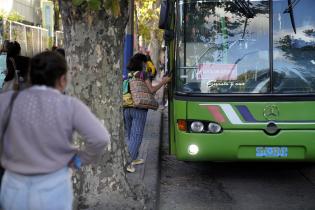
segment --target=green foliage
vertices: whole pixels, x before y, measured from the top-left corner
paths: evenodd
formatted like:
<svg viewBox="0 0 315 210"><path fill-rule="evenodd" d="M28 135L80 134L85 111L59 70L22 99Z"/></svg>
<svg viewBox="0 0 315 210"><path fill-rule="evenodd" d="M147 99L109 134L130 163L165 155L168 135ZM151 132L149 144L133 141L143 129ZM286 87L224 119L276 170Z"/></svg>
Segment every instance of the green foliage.
<svg viewBox="0 0 315 210"><path fill-rule="evenodd" d="M88 7L90 10L94 10L95 11L100 10L101 6L101 0L89 0L88 2L87 0Z"/></svg>
<svg viewBox="0 0 315 210"><path fill-rule="evenodd" d="M121 15L120 11L120 7L119 0L72 0L73 5L76 6L82 6L86 5L89 10L96 11L102 9L102 5L104 2L104 8L107 9L111 9L111 10L115 16L117 16Z"/></svg>
<svg viewBox="0 0 315 210"><path fill-rule="evenodd" d="M120 9L119 0L109 0L111 1L106 1L105 7L108 9L112 9L111 10L115 16L117 16L121 15Z"/></svg>
<svg viewBox="0 0 315 210"><path fill-rule="evenodd" d="M48 40L48 49L51 49L54 43L54 38L53 37L49 37Z"/></svg>
<svg viewBox="0 0 315 210"><path fill-rule="evenodd" d="M159 16L160 12L160 8L155 6L157 5L156 4L157 0L135 0L137 8L136 7L137 14L138 28L138 32L143 38L146 43L150 40L150 32L153 30L157 31L154 33L158 33L158 37L161 42L162 38L162 30L159 30L158 27Z"/></svg>
<svg viewBox="0 0 315 210"><path fill-rule="evenodd" d="M73 5L75 6L79 6L85 2L85 0L72 0Z"/></svg>
<svg viewBox="0 0 315 210"><path fill-rule="evenodd" d="M102 0L72 0L73 5L75 6L79 6L86 5L88 9L93 11L97 11L101 9Z"/></svg>
<svg viewBox="0 0 315 210"><path fill-rule="evenodd" d="M5 19L9 19L7 20L13 21L22 22L25 18L17 12L16 11L12 11L12 12L8 14L3 11L4 10L0 10L0 20Z"/></svg>

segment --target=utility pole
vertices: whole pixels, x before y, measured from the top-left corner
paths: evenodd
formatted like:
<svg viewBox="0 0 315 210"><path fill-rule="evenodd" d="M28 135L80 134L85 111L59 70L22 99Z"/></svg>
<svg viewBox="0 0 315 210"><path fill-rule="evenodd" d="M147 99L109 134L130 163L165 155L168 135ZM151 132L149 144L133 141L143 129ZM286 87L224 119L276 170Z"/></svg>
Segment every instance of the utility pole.
<svg viewBox="0 0 315 210"><path fill-rule="evenodd" d="M134 38L133 40L134 28L134 0L130 0L129 13L129 19L128 24L126 28L126 32L124 46L124 54L123 73L123 77L124 79L128 77L128 72L126 67L127 67L129 61L133 54L133 46Z"/></svg>

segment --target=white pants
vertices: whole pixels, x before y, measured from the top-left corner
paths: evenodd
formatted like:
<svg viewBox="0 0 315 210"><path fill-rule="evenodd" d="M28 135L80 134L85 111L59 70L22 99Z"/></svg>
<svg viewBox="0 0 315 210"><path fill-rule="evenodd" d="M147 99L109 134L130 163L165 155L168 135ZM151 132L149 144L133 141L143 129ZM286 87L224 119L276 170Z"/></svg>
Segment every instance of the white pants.
<svg viewBox="0 0 315 210"><path fill-rule="evenodd" d="M73 195L73 191L70 172L67 167L56 171L56 172L44 175L28 176L22 175L7 171L5 171L2 181L0 198L1 206L3 210L72 210Z"/></svg>

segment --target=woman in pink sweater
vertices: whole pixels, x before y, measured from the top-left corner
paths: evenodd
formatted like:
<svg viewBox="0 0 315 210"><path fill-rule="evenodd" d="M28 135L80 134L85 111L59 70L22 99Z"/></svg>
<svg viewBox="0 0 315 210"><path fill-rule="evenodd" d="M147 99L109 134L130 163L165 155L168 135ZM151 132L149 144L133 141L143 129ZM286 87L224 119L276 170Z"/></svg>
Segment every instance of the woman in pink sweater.
<svg viewBox="0 0 315 210"><path fill-rule="evenodd" d="M101 153L110 141L110 136L107 130L85 104L73 97L62 94L67 84L67 67L65 59L56 52L43 52L32 58L30 64L30 78L32 86L19 93L13 104L9 123L7 129L3 131L3 120L0 120L0 132L4 132L3 151L1 155L1 163L5 170L1 186L0 202L3 209L34 210L72 210L73 192L69 167L75 158L76 163L88 164L95 160ZM0 116L4 116L10 103L13 91L0 94ZM72 144L72 136L75 130L85 139L85 150L80 150Z"/></svg>

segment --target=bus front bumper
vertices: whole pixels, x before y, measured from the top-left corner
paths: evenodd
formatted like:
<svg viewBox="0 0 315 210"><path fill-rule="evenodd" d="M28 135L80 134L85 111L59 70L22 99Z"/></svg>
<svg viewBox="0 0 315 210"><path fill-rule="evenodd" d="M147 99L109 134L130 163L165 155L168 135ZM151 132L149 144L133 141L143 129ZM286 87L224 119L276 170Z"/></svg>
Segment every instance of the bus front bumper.
<svg viewBox="0 0 315 210"><path fill-rule="evenodd" d="M176 149L176 156L178 160L197 161L315 161L315 130L283 130L274 136L270 136L261 130L226 130L222 133L218 134L192 133L186 133L177 130L175 139Z"/></svg>

